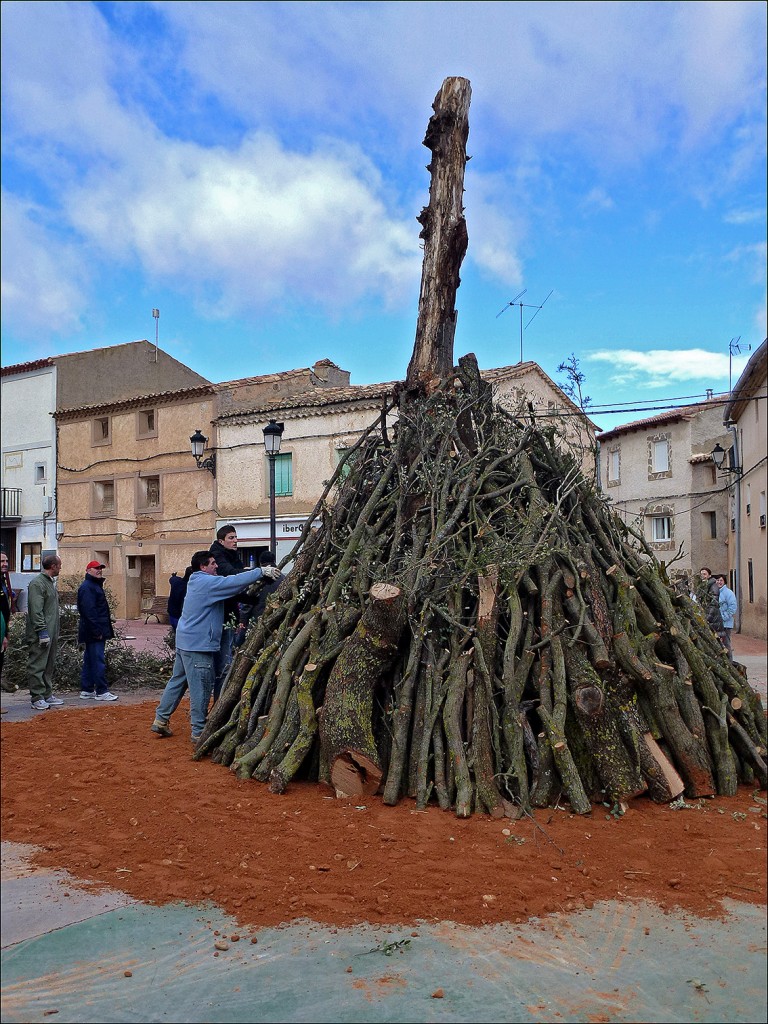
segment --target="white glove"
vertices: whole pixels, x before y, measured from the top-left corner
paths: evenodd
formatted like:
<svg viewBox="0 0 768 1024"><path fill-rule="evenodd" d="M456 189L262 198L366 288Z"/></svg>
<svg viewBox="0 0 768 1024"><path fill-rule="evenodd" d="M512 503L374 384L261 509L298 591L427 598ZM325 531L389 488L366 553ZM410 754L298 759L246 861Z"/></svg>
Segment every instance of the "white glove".
<svg viewBox="0 0 768 1024"><path fill-rule="evenodd" d="M262 568L262 574L270 579L275 580L282 578L282 574L278 568L274 566L266 566Z"/></svg>
<svg viewBox="0 0 768 1024"><path fill-rule="evenodd" d="M38 640L39 646L44 647L48 647L51 643L51 639L47 631L41 631L38 635Z"/></svg>

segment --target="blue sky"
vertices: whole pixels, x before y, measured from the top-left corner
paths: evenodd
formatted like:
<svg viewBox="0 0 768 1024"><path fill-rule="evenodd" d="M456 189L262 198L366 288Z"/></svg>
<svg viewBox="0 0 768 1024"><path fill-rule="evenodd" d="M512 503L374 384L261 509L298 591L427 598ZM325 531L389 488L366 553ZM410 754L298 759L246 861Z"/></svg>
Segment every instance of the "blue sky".
<svg viewBox="0 0 768 1024"><path fill-rule="evenodd" d="M416 216L428 197L427 151L421 144L435 94L446 75L465 75L473 86L465 199L470 244L462 271L455 356L473 350L485 368L517 362L520 354L520 308L498 313L525 288L524 326L551 291L545 306L523 333L523 353L551 374L570 353L578 355L595 406L654 403L726 389L766 333L765 5L761 2L660 3L222 2L7 2L2 6L3 144L3 364L154 336L153 306L160 309L160 346L215 382L333 359L360 384L403 377L412 350L421 264ZM643 414L596 414L595 421L607 427ZM728 357L732 338L740 338L741 352Z"/></svg>

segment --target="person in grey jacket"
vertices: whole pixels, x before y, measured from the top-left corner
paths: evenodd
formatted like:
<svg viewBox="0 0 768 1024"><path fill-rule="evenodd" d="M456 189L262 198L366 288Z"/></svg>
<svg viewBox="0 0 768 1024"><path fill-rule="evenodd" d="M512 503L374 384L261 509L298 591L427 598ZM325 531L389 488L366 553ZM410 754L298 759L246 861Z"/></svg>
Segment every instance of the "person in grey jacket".
<svg viewBox="0 0 768 1024"><path fill-rule="evenodd" d="M42 559L42 571L30 582L27 592L28 605L26 627L26 638L28 645L28 684L33 710L46 710L52 706L64 705L64 701L53 694L54 667L57 650L59 630L59 602L54 580L60 575L61 561L56 555L48 554Z"/></svg>
<svg viewBox="0 0 768 1024"><path fill-rule="evenodd" d="M192 731L192 741L197 742L206 723L208 707L214 684L214 658L220 648L226 601L263 577L273 578L278 571L270 567L245 571L236 575L218 576L216 559L207 551L198 551L192 556L191 564L193 571L189 579L182 614L176 630L176 654L172 676L166 685L151 728L152 732L161 737L172 736L169 721L188 687L190 692Z"/></svg>
<svg viewBox="0 0 768 1024"><path fill-rule="evenodd" d="M733 662L733 655L731 635L735 622L735 618L737 611L737 601L734 593L727 587L725 574L719 574L716 578L718 587L719 601L719 608L722 621L722 632L721 639L728 654L729 660Z"/></svg>

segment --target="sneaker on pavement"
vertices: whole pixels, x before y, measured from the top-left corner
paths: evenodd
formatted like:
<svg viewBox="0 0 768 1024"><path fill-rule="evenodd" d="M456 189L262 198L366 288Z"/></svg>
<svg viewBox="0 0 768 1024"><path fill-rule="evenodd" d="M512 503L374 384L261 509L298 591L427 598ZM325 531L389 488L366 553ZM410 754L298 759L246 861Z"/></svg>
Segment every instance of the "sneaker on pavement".
<svg viewBox="0 0 768 1024"><path fill-rule="evenodd" d="M31 705L32 709L37 710L47 710L50 705L46 700L40 699L32 702Z"/></svg>
<svg viewBox="0 0 768 1024"><path fill-rule="evenodd" d="M95 692L81 691L80 694L80 699L92 699L96 696Z"/></svg>
<svg viewBox="0 0 768 1024"><path fill-rule="evenodd" d="M95 699L98 701L114 701L119 699L118 695L113 694L108 691L102 694L96 694Z"/></svg>
<svg viewBox="0 0 768 1024"><path fill-rule="evenodd" d="M169 724L163 722L158 719L155 719L151 727L151 731L162 737L169 737L173 735L172 731L168 725Z"/></svg>
<svg viewBox="0 0 768 1024"><path fill-rule="evenodd" d="M64 705L65 702L54 694L52 694L45 698L46 701L49 706L59 706Z"/></svg>

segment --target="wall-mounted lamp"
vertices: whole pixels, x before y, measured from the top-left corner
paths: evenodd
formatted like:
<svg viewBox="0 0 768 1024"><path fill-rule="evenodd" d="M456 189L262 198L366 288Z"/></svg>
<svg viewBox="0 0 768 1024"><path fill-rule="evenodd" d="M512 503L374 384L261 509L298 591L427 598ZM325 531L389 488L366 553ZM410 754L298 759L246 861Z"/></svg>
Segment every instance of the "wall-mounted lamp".
<svg viewBox="0 0 768 1024"><path fill-rule="evenodd" d="M725 464L728 453L718 442L711 453L711 459L717 470L727 473L740 474L741 468L737 465L727 465Z"/></svg>
<svg viewBox="0 0 768 1024"><path fill-rule="evenodd" d="M207 469L215 478L216 474L216 457L213 451L205 460L203 456L208 439L202 433L198 428L190 438L191 448L193 456L199 469Z"/></svg>

